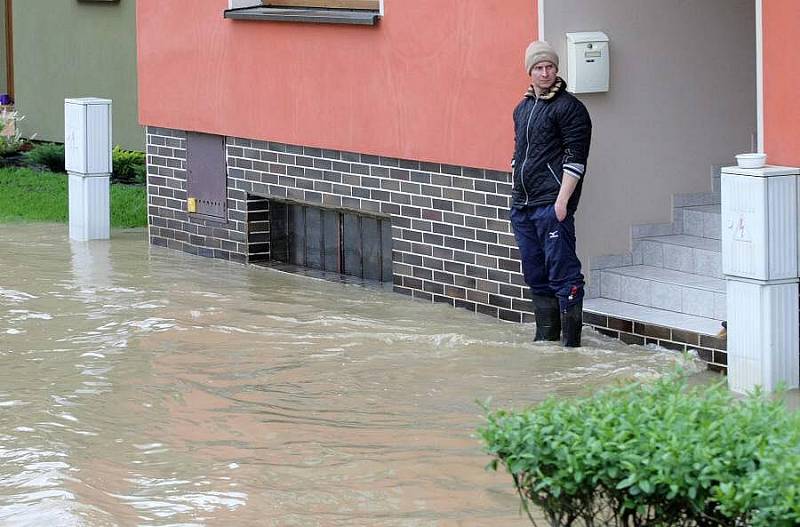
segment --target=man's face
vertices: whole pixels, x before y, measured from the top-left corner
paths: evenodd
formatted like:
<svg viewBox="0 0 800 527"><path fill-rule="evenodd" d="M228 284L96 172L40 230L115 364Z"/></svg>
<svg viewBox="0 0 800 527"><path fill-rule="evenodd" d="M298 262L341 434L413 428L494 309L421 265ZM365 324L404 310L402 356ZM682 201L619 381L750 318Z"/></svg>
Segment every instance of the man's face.
<svg viewBox="0 0 800 527"><path fill-rule="evenodd" d="M531 71L531 77L534 87L543 90L551 88L555 82L558 69L554 63L547 61L543 61L534 65Z"/></svg>

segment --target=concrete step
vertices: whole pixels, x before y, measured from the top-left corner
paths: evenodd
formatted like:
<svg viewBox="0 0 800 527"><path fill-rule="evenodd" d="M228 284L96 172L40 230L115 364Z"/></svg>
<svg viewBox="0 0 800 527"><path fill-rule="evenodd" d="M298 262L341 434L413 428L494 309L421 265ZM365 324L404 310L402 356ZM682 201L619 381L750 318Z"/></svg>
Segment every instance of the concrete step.
<svg viewBox="0 0 800 527"><path fill-rule="evenodd" d="M721 244L720 240L682 234L635 239L633 243L634 262L649 266L658 267L694 274L718 278L722 278L721 261Z"/></svg>
<svg viewBox="0 0 800 527"><path fill-rule="evenodd" d="M721 237L721 206L718 204L709 205L689 206L675 209L675 222L681 225L681 231L683 234L719 240Z"/></svg>
<svg viewBox="0 0 800 527"><path fill-rule="evenodd" d="M679 313L603 298L585 300L583 310L587 312L645 324L671 328L695 333L708 336L716 336L721 328L721 320Z"/></svg>
<svg viewBox="0 0 800 527"><path fill-rule="evenodd" d="M600 271L600 297L613 300L680 313L713 319L722 320L726 319L726 301L725 297L726 285L722 279L646 265L635 265L622 267L604 269Z"/></svg>

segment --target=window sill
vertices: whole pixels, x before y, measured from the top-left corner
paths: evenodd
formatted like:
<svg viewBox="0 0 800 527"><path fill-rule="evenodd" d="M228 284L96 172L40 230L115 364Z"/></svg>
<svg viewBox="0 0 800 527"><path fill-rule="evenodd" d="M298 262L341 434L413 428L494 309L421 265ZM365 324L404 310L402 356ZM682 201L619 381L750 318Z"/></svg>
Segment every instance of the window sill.
<svg viewBox="0 0 800 527"><path fill-rule="evenodd" d="M258 6L234 9L229 9L224 12L224 18L236 20L254 20L309 23L332 24L368 25L376 25L380 16L379 12L368 10L353 10L335 9L267 7Z"/></svg>

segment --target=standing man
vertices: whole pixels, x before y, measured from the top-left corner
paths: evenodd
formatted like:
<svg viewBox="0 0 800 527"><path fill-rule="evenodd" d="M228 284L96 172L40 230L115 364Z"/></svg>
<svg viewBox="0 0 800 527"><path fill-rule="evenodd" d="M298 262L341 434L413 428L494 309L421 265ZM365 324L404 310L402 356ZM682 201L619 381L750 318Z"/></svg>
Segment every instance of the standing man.
<svg viewBox="0 0 800 527"><path fill-rule="evenodd" d="M514 112L515 138L511 222L521 255L524 278L532 293L536 324L535 340L560 341L565 347L580 347L584 278L576 251L574 215L577 208L585 174L591 136L591 121L585 106L566 90L566 82L558 76L559 57L548 43L536 40L527 47L524 66L532 84Z"/></svg>

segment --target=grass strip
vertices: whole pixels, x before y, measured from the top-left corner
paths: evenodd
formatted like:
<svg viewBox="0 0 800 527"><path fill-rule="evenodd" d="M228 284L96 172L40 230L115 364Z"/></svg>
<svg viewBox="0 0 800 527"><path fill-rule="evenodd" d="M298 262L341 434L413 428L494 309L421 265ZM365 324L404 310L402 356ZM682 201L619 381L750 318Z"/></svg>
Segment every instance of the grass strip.
<svg viewBox="0 0 800 527"><path fill-rule="evenodd" d="M68 219L68 175L21 168L0 168L0 222L57 222L66 223ZM146 189L142 186L112 184L111 189L111 228L126 228L147 226Z"/></svg>

